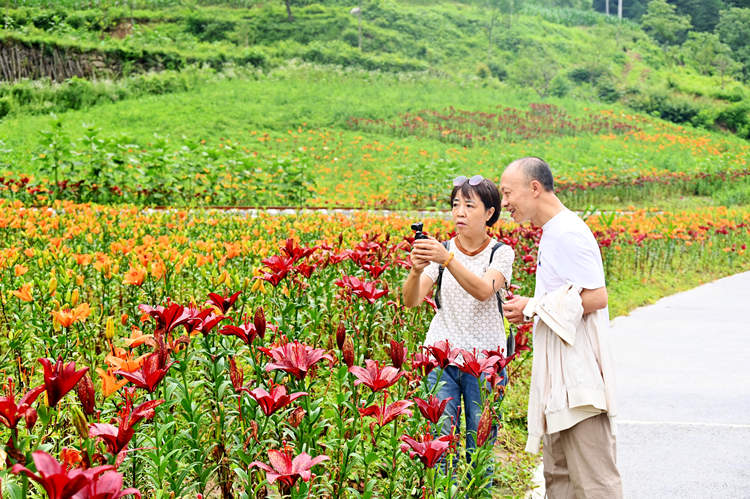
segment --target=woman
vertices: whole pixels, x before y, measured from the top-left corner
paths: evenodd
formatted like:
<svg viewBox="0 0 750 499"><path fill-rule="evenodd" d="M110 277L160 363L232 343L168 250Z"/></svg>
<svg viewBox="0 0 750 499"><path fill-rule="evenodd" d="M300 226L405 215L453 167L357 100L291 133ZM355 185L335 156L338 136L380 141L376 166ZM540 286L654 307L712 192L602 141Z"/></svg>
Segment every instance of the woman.
<svg viewBox="0 0 750 499"><path fill-rule="evenodd" d="M508 245L501 245L493 251L498 242L487 235L487 227L491 227L498 219L500 211L500 195L495 183L476 174L471 179L461 176L454 180L450 199L456 236L450 240L447 248L440 242L432 238L415 240L411 255L412 267L403 287L404 304L408 307L419 306L438 278L439 266L443 266L439 296L440 306L431 322L424 344L428 346L447 339L453 348L461 348L481 355L482 350L496 350L506 346L504 325L495 294L510 282L514 252ZM448 434L454 421L458 424L458 412L463 396L466 432L466 445L468 454L475 448L475 437L482 409L479 383L476 377L462 372L455 366L448 366L441 374L434 369L427 378L432 387L439 379L443 383L437 396L441 399L453 398L448 403L444 414L448 416L442 428L443 434Z"/></svg>

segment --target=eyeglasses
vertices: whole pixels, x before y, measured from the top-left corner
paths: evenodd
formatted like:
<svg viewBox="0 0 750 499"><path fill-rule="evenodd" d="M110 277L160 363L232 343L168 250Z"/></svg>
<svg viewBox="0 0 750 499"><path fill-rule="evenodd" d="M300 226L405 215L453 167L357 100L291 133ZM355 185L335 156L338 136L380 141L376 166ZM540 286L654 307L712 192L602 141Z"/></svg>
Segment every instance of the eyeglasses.
<svg viewBox="0 0 750 499"><path fill-rule="evenodd" d="M475 175L470 178L463 175L456 177L453 181L453 187L459 187L468 181L470 186L476 186L480 184L485 178L481 175Z"/></svg>

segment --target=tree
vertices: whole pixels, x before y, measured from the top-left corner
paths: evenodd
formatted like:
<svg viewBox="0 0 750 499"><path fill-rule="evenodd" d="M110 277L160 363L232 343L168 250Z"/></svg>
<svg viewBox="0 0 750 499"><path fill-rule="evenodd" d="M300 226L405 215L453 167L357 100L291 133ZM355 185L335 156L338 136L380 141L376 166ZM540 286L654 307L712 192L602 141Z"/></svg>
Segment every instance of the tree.
<svg viewBox="0 0 750 499"><path fill-rule="evenodd" d="M650 35L659 43L663 45L676 45L683 42L687 32L691 27L690 15L677 15L676 8L665 0L653 0L648 4L647 13L641 18L641 24L644 30Z"/></svg>
<svg viewBox="0 0 750 499"><path fill-rule="evenodd" d="M285 0L285 3L288 17L288 21L292 22L293 20L294 22L294 17L291 10L291 0Z"/></svg>
<svg viewBox="0 0 750 499"><path fill-rule="evenodd" d="M730 76L740 69L740 65L732 59L732 51L730 47L720 41L717 34L711 33L691 32L682 47L687 62L703 75L719 75L721 79L721 86L724 87L724 80L726 76Z"/></svg>
<svg viewBox="0 0 750 499"><path fill-rule="evenodd" d="M713 31L719 19L719 12L723 5L722 0L668 0L670 4L676 6L676 11L682 15L689 15L694 30L708 32Z"/></svg>
<svg viewBox="0 0 750 499"><path fill-rule="evenodd" d="M618 16L621 10L621 17L630 19L639 20L646 11L646 4L649 3L645 0L632 0L625 2L618 0ZM592 0L591 5L594 10L598 12L604 13L606 9L605 3L609 0Z"/></svg>
<svg viewBox="0 0 750 499"><path fill-rule="evenodd" d="M742 64L743 77L746 81L750 79L750 8L732 8L721 12L720 20L716 28L720 41L730 47L733 52L733 58Z"/></svg>
<svg viewBox="0 0 750 499"><path fill-rule="evenodd" d="M532 88L542 99L550 93L552 80L558 75L560 68L556 61L545 57L542 51L538 50L532 50L526 54L526 56L518 59L512 70L512 80L518 85L524 88Z"/></svg>

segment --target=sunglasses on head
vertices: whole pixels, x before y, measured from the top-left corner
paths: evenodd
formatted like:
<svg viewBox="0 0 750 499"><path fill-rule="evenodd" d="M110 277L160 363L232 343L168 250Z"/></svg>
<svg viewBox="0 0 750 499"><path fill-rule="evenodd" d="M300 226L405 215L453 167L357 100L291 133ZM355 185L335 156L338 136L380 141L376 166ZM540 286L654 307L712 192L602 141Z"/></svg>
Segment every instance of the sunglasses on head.
<svg viewBox="0 0 750 499"><path fill-rule="evenodd" d="M453 187L459 187L468 181L470 186L476 186L480 184L485 178L481 175L475 175L470 178L463 175L456 177L453 181Z"/></svg>

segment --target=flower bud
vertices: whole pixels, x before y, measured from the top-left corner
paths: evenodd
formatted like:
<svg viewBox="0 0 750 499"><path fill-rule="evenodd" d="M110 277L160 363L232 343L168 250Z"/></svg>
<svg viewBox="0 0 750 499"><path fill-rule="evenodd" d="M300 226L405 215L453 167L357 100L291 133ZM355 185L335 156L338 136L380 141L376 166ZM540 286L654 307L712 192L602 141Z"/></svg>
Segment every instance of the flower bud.
<svg viewBox="0 0 750 499"><path fill-rule="evenodd" d="M124 313L121 316L120 321L123 326L126 326L128 318L128 314Z"/></svg>
<svg viewBox="0 0 750 499"><path fill-rule="evenodd" d="M476 443L478 447L483 446L487 440L490 434L492 426L492 413L490 404L487 404L482 413L479 421L477 430Z"/></svg>
<svg viewBox="0 0 750 499"><path fill-rule="evenodd" d="M347 337L342 347L342 354L344 363L346 364L348 368L352 367L354 363L354 349L352 339Z"/></svg>
<svg viewBox="0 0 750 499"><path fill-rule="evenodd" d="M338 348L341 349L343 348L344 341L346 338L346 329L344 324L343 321L339 323L336 333L336 340Z"/></svg>
<svg viewBox="0 0 750 499"><path fill-rule="evenodd" d="M111 315L107 319L105 327L105 338L109 340L112 340L114 336L115 332L114 323L114 319Z"/></svg>
<svg viewBox="0 0 750 499"><path fill-rule="evenodd" d="M299 406L289 415L288 420L289 424L293 427L296 428L300 425L306 414L305 408Z"/></svg>
<svg viewBox="0 0 750 499"><path fill-rule="evenodd" d="M82 439L87 439L89 435L88 422L85 416L81 410L77 407L71 407L72 417L72 421L74 426Z"/></svg>
<svg viewBox="0 0 750 499"><path fill-rule="evenodd" d="M263 340L266 330L266 321L263 308L259 306L256 310L254 317L254 325L258 336Z"/></svg>
<svg viewBox="0 0 750 499"><path fill-rule="evenodd" d="M71 306L75 306L78 304L79 296L79 292L77 288L72 291L70 302Z"/></svg>
<svg viewBox="0 0 750 499"><path fill-rule="evenodd" d="M87 415L93 415L95 410L95 394L93 382L87 371L76 385L76 389L78 397L84 412Z"/></svg>
<svg viewBox="0 0 750 499"><path fill-rule="evenodd" d="M230 357L230 377L232 385L235 391L238 392L240 391L243 385L244 377L244 373L238 368L236 364L235 357Z"/></svg>
<svg viewBox="0 0 750 499"><path fill-rule="evenodd" d="M56 291L58 283L57 279L53 276L50 280L49 282L48 289L50 294L53 296Z"/></svg>

